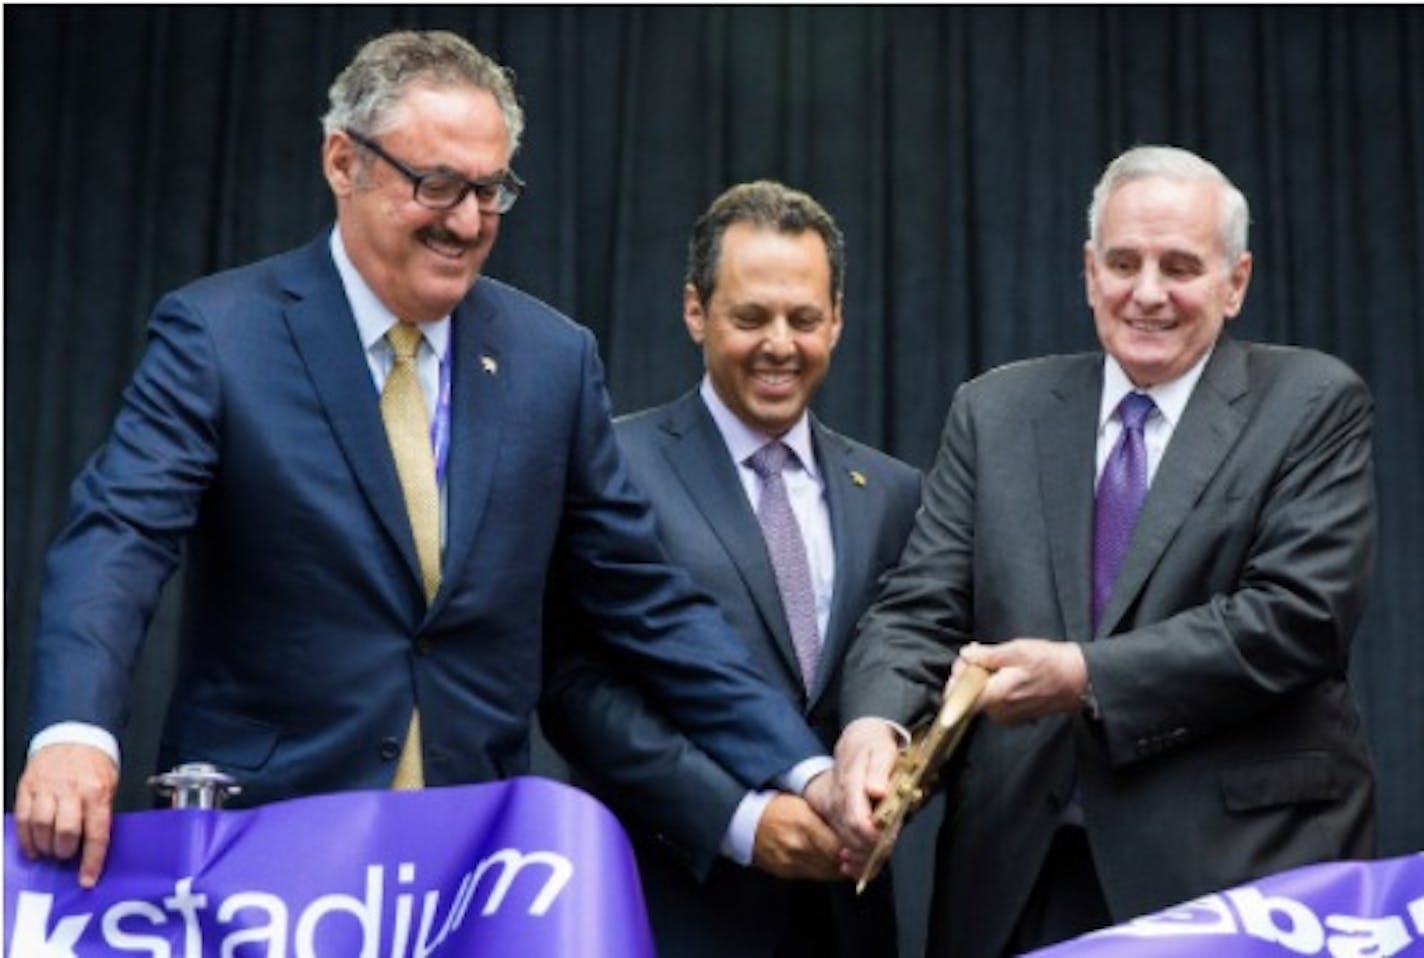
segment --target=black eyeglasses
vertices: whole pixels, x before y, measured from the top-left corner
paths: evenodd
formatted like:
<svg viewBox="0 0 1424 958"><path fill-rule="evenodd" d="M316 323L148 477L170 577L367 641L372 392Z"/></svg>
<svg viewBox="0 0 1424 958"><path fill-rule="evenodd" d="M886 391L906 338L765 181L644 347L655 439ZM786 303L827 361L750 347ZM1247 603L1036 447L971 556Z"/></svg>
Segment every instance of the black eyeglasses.
<svg viewBox="0 0 1424 958"><path fill-rule="evenodd" d="M511 209L523 191L525 183L511 170L499 176L481 180L469 180L452 172L440 170L421 172L411 169L387 152L374 141L346 127L344 132L354 141L385 161L412 183L414 200L425 207L436 210L450 210L457 206L471 193L475 195L477 207L484 212L503 214Z"/></svg>

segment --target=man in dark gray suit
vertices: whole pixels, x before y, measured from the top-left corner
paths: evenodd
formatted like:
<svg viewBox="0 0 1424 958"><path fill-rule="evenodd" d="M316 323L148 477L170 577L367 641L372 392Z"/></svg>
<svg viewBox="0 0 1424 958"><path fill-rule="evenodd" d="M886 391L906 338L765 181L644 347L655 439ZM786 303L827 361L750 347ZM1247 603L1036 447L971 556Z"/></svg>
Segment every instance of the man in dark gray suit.
<svg viewBox="0 0 1424 958"><path fill-rule="evenodd" d="M1051 357L998 368L961 387L951 407L921 511L903 557L863 623L846 668L844 714L856 718L838 744L839 827L857 858L874 836L868 805L882 793L897 742L884 718L908 725L931 710L956 657L992 670L961 764L951 769L936 868L930 954L986 957L1019 952L1263 875L1315 861L1372 854L1373 774L1346 670L1372 564L1376 527L1371 458L1372 401L1364 383L1339 361L1309 350L1234 342L1222 329L1241 309L1251 273L1246 199L1214 166L1184 150L1146 146L1114 160L1093 194L1085 256L1086 291L1104 353Z"/></svg>
<svg viewBox="0 0 1424 958"><path fill-rule="evenodd" d="M719 604L757 663L830 746L839 732L840 667L856 621L870 602L878 576L896 561L919 502L919 475L911 467L828 430L806 410L828 368L842 325L843 239L833 219L810 196L764 180L731 188L697 222L691 244L683 313L690 337L702 347L707 373L700 387L669 404L622 420L615 427L635 482L651 499L664 548ZM857 900L839 874L840 840L802 798L752 791L647 709L633 685L607 662L584 658L552 675L544 715L550 738L573 757L581 780L619 812L634 838L660 952L670 956L893 955L897 938L887 881ZM763 477L762 459L772 452L788 461L780 475ZM782 549L788 529L794 552Z"/></svg>

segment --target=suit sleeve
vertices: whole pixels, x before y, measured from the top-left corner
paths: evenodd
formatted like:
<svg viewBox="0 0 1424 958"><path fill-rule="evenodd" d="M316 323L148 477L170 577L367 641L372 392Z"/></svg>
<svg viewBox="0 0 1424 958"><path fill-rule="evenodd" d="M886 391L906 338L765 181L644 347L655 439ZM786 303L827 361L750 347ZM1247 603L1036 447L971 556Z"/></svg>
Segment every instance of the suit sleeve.
<svg viewBox="0 0 1424 958"><path fill-rule="evenodd" d="M1103 731L1111 760L1118 765L1143 757L1143 740L1171 749L1247 721L1290 696L1326 680L1345 682L1351 639L1362 612L1377 532L1371 455L1372 403L1364 383L1336 363L1308 389L1299 389L1290 402L1299 412L1286 450L1266 489L1188 520L1248 534L1236 586L1164 620L1084 647L1103 718Z"/></svg>
<svg viewBox="0 0 1424 958"><path fill-rule="evenodd" d="M962 386L950 408L934 465L924 481L921 504L898 564L883 580L876 601L861 620L846 660L841 712L845 724L861 716L878 716L911 726L934 707L960 645L966 643L972 607L974 479L973 428L966 391Z"/></svg>
<svg viewBox="0 0 1424 958"><path fill-rule="evenodd" d="M118 736L126 718L131 672L161 589L179 559L184 539L195 523L202 494L212 481L217 467L219 388L211 341L199 318L175 295L159 303L150 322L148 347L125 393L110 436L72 484L69 519L48 556L36 643L31 733L61 720L95 724Z"/></svg>
<svg viewBox="0 0 1424 958"><path fill-rule="evenodd" d="M642 693L671 722L747 786L758 787L825 750L795 710L762 676L712 600L697 590L687 574L669 564L657 537L650 506L632 485L613 432L601 370L590 335L584 332L584 373L580 420L575 427L563 519L553 575L556 584L593 628L589 633L637 682Z"/></svg>
<svg viewBox="0 0 1424 958"><path fill-rule="evenodd" d="M541 716L544 732L591 786L626 822L655 837L700 880L705 878L720 853L721 841L739 802L748 789L654 710L633 680L602 655L566 650L565 654L553 657ZM576 635L580 627L555 613L549 618L550 643L567 645L567 637Z"/></svg>

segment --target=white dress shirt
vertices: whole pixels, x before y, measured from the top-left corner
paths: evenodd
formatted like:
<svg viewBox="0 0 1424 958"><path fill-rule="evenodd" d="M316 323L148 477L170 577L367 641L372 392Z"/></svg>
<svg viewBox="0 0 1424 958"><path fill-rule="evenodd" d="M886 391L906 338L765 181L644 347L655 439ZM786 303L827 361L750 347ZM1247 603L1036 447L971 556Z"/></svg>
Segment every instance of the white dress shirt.
<svg viewBox="0 0 1424 958"><path fill-rule="evenodd" d="M333 229L331 236L331 252L357 326L377 394L381 392L394 360L394 353L385 335L398 319L378 298L355 267L344 248L339 229ZM416 355L417 372L426 405L428 421L434 421L440 382L440 365L449 349L451 321L448 315L436 321L420 324L423 338Z"/></svg>
<svg viewBox="0 0 1424 958"><path fill-rule="evenodd" d="M835 557L829 510L826 503L824 481L815 458L807 416L804 412L796 424L778 439L795 452L795 462L789 460L783 476L792 510L796 518L806 548L816 609L819 638L823 641L828 625L834 585ZM700 392L736 466L742 486L754 513L759 508L762 482L748 462L751 456L774 439L748 426L725 405L705 377Z"/></svg>
<svg viewBox="0 0 1424 958"><path fill-rule="evenodd" d="M339 229L332 229L331 251L358 329L377 395L381 393L395 359L394 351L386 337L387 333L399 320L378 298L352 263L344 248ZM434 422L440 387L441 366L450 347L451 317L447 316L421 325L422 339L416 350L417 375L426 406L427 422ZM439 485L440 545L444 548L448 526L447 486L442 473Z"/></svg>
<svg viewBox="0 0 1424 958"><path fill-rule="evenodd" d="M1167 445L1211 354L1210 349L1202 358L1177 379L1146 389L1136 389L1116 359L1105 354L1102 394L1098 421L1095 477L1100 477L1107 460L1122 431L1121 419L1116 415L1117 406L1129 392L1136 391L1153 398L1157 410L1144 423L1144 440L1147 456L1147 481L1149 489Z"/></svg>
<svg viewBox="0 0 1424 958"><path fill-rule="evenodd" d="M833 595L835 562L829 510L825 501L824 484L812 447L808 416L804 413L782 437L771 437L750 427L726 406L705 375L699 391L733 460L752 509L755 513L761 497L761 482L746 460L764 445L778 438L794 451L798 463L789 463L783 475L791 505L806 545L817 614L819 638L824 642ZM723 855L742 865L751 865L757 827L768 803L777 791L749 791L739 804L725 832L721 846ZM814 775L831 766L829 757L805 760L781 783L789 791L799 794Z"/></svg>

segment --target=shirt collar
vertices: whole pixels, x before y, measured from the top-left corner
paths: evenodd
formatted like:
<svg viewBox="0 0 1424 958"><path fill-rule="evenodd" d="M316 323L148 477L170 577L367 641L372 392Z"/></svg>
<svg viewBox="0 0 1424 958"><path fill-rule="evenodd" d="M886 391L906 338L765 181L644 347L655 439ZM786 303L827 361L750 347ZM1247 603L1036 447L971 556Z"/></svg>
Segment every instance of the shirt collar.
<svg viewBox="0 0 1424 958"><path fill-rule="evenodd" d="M378 343L383 341L388 330L398 321L396 316L385 306L371 289L347 254L338 228L332 228L330 249L359 332L363 348L368 351ZM450 315L435 321L421 324L422 333L438 359L443 362L449 344Z"/></svg>
<svg viewBox="0 0 1424 958"><path fill-rule="evenodd" d="M1173 428L1179 422L1192 393L1214 349L1214 344L1192 367L1175 379L1144 390L1134 386L1116 359L1110 354L1105 354L1102 397L1098 424L1099 432L1113 415L1121 401L1129 392L1136 391L1144 393L1152 398L1161 417Z"/></svg>
<svg viewBox="0 0 1424 958"><path fill-rule="evenodd" d="M804 410L794 425L781 437L773 437L749 426L724 403L712 385L709 376L704 375L700 388L701 398L711 414L734 461L740 466L761 447L778 438L794 452L806 473L813 478L819 478L812 447L808 415Z"/></svg>

